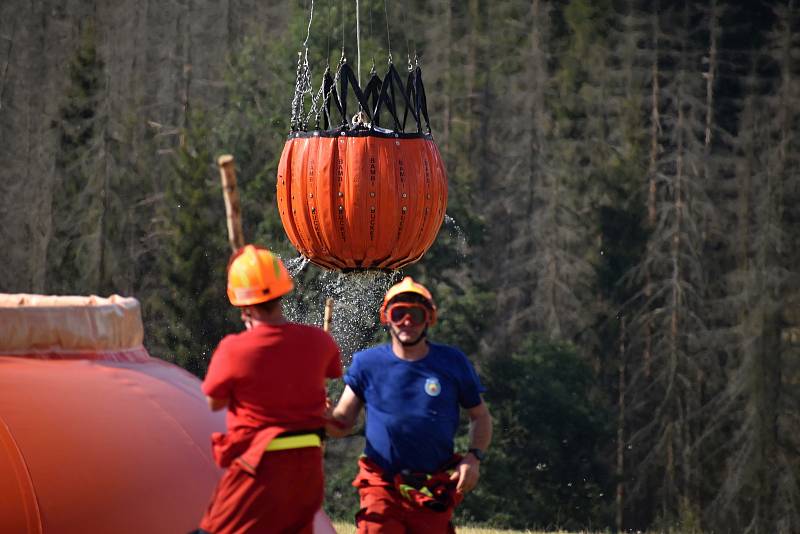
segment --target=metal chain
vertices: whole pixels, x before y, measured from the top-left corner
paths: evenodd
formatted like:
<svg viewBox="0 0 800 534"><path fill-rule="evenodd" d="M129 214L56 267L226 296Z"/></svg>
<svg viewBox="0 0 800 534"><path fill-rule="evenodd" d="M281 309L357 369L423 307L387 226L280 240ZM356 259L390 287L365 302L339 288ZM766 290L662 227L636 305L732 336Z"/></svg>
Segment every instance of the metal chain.
<svg viewBox="0 0 800 534"><path fill-rule="evenodd" d="M308 60L308 48L304 46L304 52L298 52L298 58L296 76L296 82L292 106L291 126L293 131L303 130L307 127L307 122L304 118L304 108L306 96L312 94L311 75Z"/></svg>
<svg viewBox="0 0 800 534"><path fill-rule="evenodd" d="M323 95L324 89L324 73L323 76L323 80L316 94L312 96L311 108L308 114L305 118L305 123L308 124L313 116L316 125L319 125L320 117L324 107L324 103L330 99L332 93L340 79L341 66L347 61L343 51L337 66L333 81L327 93ZM330 71L326 68L326 74Z"/></svg>
<svg viewBox="0 0 800 534"><path fill-rule="evenodd" d="M311 4L309 20L307 28L307 35L303 43L303 51L298 53L298 57L296 73L296 81L294 94L291 107L291 127L293 131L301 130L305 130L307 126L307 120L304 116L304 108L306 95L312 95L312 106L313 102L311 75L311 71L308 59L308 45L314 12L314 0L311 0Z"/></svg>

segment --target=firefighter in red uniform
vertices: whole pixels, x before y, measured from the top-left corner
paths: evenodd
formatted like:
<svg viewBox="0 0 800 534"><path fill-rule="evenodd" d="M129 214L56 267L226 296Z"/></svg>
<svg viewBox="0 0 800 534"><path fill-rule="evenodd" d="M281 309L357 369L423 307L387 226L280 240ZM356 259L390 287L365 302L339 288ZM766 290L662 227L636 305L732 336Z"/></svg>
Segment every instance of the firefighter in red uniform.
<svg viewBox="0 0 800 534"><path fill-rule="evenodd" d="M281 297L293 290L293 283L283 263L266 249L248 245L233 255L228 267L228 294L231 304L240 308L246 331L224 337L214 352L202 388L213 411L227 408L227 433L212 435L212 445L216 462L226 469L201 522L199 531L215 534L312 533L313 517L322 504L324 489L321 444L325 424L326 379L341 377L340 352L334 340L320 328L288 322L282 314Z"/></svg>
<svg viewBox="0 0 800 534"><path fill-rule="evenodd" d="M462 352L454 347L430 342L426 339L427 329L436 322L437 310L430 291L409 276L387 291L380 312L381 322L387 325L391 335L391 343L356 353L344 379L346 387L332 415L338 425L328 424L328 433L334 436L346 435L353 426L361 409L366 406L365 451L359 462L360 470L353 484L359 491L361 508L356 517L359 534L454 533L451 518L455 507L478 482L480 464L491 439L492 425L491 416L481 397L483 388L473 366ZM462 455L454 453L454 440L461 408L465 409L470 419L470 449Z"/></svg>

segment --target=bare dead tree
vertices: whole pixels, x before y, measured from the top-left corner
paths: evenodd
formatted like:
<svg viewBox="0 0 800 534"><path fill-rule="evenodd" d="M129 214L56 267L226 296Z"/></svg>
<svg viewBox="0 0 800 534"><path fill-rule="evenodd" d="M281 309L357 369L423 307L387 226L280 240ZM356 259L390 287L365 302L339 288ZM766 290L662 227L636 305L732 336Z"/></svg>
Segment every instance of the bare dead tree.
<svg viewBox="0 0 800 534"><path fill-rule="evenodd" d="M735 213L738 231L731 247L736 250L737 268L730 276L731 304L736 306L737 322L733 330L737 341L732 353L736 357L726 395L727 414L735 431L728 443L729 460L712 511L720 522L731 516L742 532L753 533L771 532L788 533L800 529L800 517L796 504L800 498L800 479L794 467L798 459L798 441L790 428L800 415L797 390L791 384L797 374L796 356L785 334L786 307L792 300L786 298L798 277L791 244L794 233L796 192L800 183L796 167L800 157L800 145L796 136L799 67L797 57L800 46L797 31L797 15L792 1L779 5L775 11L775 28L769 37L767 51L754 57L741 118L740 134L737 139L739 195ZM773 65L779 76L762 79L754 65Z"/></svg>
<svg viewBox="0 0 800 534"><path fill-rule="evenodd" d="M647 450L635 458L633 468L644 474L635 486L640 493L652 492L659 514L664 520L679 519L687 532L699 528L702 505L697 498L699 463L696 446L702 416L699 378L703 373L707 358L705 343L706 326L703 314L706 281L703 275L701 222L711 208L704 187L702 169L704 144L702 135L705 118L703 87L697 83L694 68L698 52L690 46L693 41L687 31L692 6L687 2L683 7L666 14L669 30L662 38L668 48L662 52L658 41L659 56L653 62L653 102L648 217L653 226L649 244L640 269L644 283L641 312L635 325L635 340L647 355L629 385L633 412L644 410L650 416L640 419L630 441ZM672 66L667 83L662 86L658 70L662 62Z"/></svg>
<svg viewBox="0 0 800 534"><path fill-rule="evenodd" d="M553 96L554 79L548 65L551 8L544 2L533 0L526 5L522 3L516 17L523 17L518 26L510 24L504 26L504 33L525 32L525 45L521 52L521 69L516 69L509 60L519 61L513 56L500 55L494 60L510 72L505 81L509 86L526 90L503 98L496 111L503 127L497 130L497 144L506 147L498 161L495 182L507 194L491 201L487 206L487 217L501 222L491 229L490 255L502 265L497 277L497 309L508 313L508 320L504 326L503 338L518 336L539 328L541 324L541 312L533 306L535 290L539 283L542 268L536 264L538 252L535 236L542 231L537 228L536 212L541 205L537 191L551 167L553 131L548 102ZM514 20L513 13L505 13L509 20Z"/></svg>

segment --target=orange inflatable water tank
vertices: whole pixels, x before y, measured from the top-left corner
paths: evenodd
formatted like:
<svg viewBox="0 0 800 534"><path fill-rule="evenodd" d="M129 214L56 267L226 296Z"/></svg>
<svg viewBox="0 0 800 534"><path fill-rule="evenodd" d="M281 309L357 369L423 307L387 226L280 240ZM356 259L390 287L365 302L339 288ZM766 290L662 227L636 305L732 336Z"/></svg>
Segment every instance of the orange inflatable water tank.
<svg viewBox="0 0 800 534"><path fill-rule="evenodd" d="M321 93L324 100L318 109L324 122L311 129L294 112L293 129L283 150L278 169L276 198L284 230L295 247L314 263L332 269L396 269L419 260L433 243L444 219L447 202L447 178L444 163L430 132L424 89L419 68L413 69L404 85L393 64L382 81L374 72L363 92L350 68L345 62L340 68L336 78L342 83L337 91L334 79L326 72ZM348 83L359 106L359 111L350 122L347 109ZM338 109L342 122L338 127L329 130L331 103ZM408 115L415 120L415 132L405 132ZM390 128L381 127L381 113L390 115Z"/></svg>
<svg viewBox="0 0 800 534"><path fill-rule="evenodd" d="M47 297L28 295L0 295L0 532L36 534L135 533L185 533L196 528L221 473L210 456L209 435L224 428L223 413L211 413L200 390L200 380L174 365L150 357L142 345L143 334L138 301L129 298Z"/></svg>

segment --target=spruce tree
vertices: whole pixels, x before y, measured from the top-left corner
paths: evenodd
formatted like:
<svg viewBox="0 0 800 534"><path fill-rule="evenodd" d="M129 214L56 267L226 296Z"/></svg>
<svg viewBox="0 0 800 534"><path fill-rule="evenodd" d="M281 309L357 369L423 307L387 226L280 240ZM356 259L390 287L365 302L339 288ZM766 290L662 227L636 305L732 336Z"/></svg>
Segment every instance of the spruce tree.
<svg viewBox="0 0 800 534"><path fill-rule="evenodd" d="M91 19L84 24L79 47L68 69L70 81L56 126L59 142L55 163L57 181L53 192L51 234L48 245L47 290L52 292L107 295L115 292L134 296L139 289L148 285L146 267L147 246L144 242L150 230L148 222L152 219L155 191L152 167L154 159L151 155L152 144L146 141L142 143L135 137L142 132L134 118L120 121L111 116L106 91L106 69L98 52L94 24Z"/></svg>
<svg viewBox="0 0 800 534"><path fill-rule="evenodd" d="M96 37L93 21L88 20L83 28L79 47L69 66L70 83L56 124L59 140L59 149L56 155L57 182L53 192L52 231L48 246L47 290L51 292L84 294L107 292L110 288L107 251L108 241L107 227L110 192L105 164L108 157L106 142L108 119L103 110L104 66L97 52Z"/></svg>
<svg viewBox="0 0 800 534"><path fill-rule="evenodd" d="M612 496L609 466L603 459L603 447L610 439L610 411L594 400L594 372L572 344L548 341L532 334L518 344L513 354L489 361L485 367L486 399L491 404L495 430L490 454L481 470L481 481L474 494L463 503L462 517L506 528L527 529L533 528L575 530L586 528L601 529L611 525L610 503Z"/></svg>
<svg viewBox="0 0 800 534"><path fill-rule="evenodd" d="M159 216L163 238L156 265L160 275L159 290L148 299L146 312L153 315L155 325L161 325L152 333L154 341L153 352L199 376L203 377L214 348L224 335L235 331L235 313L230 307L226 293L226 267L230 252L226 239L225 216L219 177L209 145L211 131L206 118L198 114L192 118L191 127L183 132L161 206Z"/></svg>

